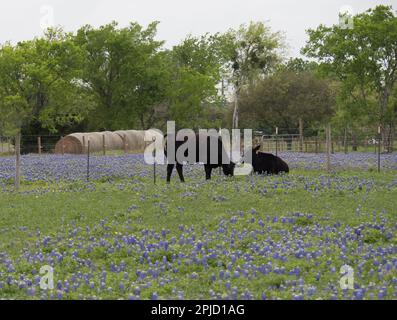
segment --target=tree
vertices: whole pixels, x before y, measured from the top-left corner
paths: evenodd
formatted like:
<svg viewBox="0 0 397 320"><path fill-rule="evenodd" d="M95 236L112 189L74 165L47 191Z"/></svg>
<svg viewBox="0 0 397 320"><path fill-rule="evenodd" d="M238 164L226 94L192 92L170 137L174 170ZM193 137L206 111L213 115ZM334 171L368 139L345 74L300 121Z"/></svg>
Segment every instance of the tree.
<svg viewBox="0 0 397 320"><path fill-rule="evenodd" d="M57 126L73 121L82 120L84 111L82 106L89 107L89 103L84 98L84 88L80 86L78 82L81 60L80 50L72 41L72 36L59 29L48 29L43 38L38 38L31 41L20 42L15 46L6 43L0 50L0 91L0 107L3 113L7 115L6 120L8 130L14 132L21 132L27 134L37 134L43 127L54 132Z"/></svg>
<svg viewBox="0 0 397 320"><path fill-rule="evenodd" d="M96 29L90 26L86 26L78 30L75 41L84 51L84 65L82 81L92 92L97 106L90 115L89 124L91 128L96 128L105 130L125 128L136 126L146 129L152 125L156 106L162 102L164 98L163 86L165 79L162 56L158 54L164 42L153 40L156 34L157 22L153 22L145 29L137 23L131 23L127 28L118 28L118 23L114 22Z"/></svg>
<svg viewBox="0 0 397 320"><path fill-rule="evenodd" d="M220 47L223 53L224 61L224 69L228 82L232 85L234 93L234 105L233 128L239 128L239 101L241 89L246 85L253 83L254 80L262 76L271 74L275 68L282 60L282 56L281 51L284 47L283 39L280 32L272 32L271 29L262 22L252 22L247 26L242 24L238 30L230 30L225 34L219 37Z"/></svg>
<svg viewBox="0 0 397 320"><path fill-rule="evenodd" d="M281 64L278 69L282 71L286 70L297 73L306 72L310 72L317 73L318 68L318 64L316 62L312 61L305 60L301 58L290 58L285 64Z"/></svg>
<svg viewBox="0 0 397 320"><path fill-rule="evenodd" d="M309 57L316 58L321 64L322 70L327 74L338 78L343 86L342 93L348 102L347 107L360 107L367 112L372 113L372 118L376 117L378 123L381 127L384 145L388 150L391 144L388 138L393 127L390 116L392 106L389 102L397 79L397 17L390 6L379 6L353 17L353 25L350 29L339 26L327 27L321 24L316 30L308 30L309 40L302 52Z"/></svg>
<svg viewBox="0 0 397 320"><path fill-rule="evenodd" d="M309 72L302 72L298 73L286 70L284 70L270 77L260 80L244 89L241 94L241 113L243 116L243 124L248 127L259 128L270 128L270 132L276 127L280 127L280 132L291 133L295 131L298 126L300 120L308 126L316 127L332 116L335 102L335 93L329 81L320 79Z"/></svg>
<svg viewBox="0 0 397 320"><path fill-rule="evenodd" d="M221 63L216 45L217 38L207 34L200 37L195 37L189 36L178 45L174 46L170 54L170 85L168 89L167 99L168 103L168 118L176 121L178 126L182 128L188 127L197 129L205 127L209 125L213 127L215 123L210 123L209 119L221 103L217 87L221 77L220 71Z"/></svg>

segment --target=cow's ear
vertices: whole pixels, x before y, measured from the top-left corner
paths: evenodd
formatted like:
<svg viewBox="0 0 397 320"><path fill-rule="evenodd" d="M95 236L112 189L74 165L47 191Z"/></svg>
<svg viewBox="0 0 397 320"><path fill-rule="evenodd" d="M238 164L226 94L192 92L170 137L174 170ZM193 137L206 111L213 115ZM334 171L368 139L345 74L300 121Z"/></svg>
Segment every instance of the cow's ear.
<svg viewBox="0 0 397 320"><path fill-rule="evenodd" d="M256 153L260 150L261 146L259 145L253 149L253 152Z"/></svg>

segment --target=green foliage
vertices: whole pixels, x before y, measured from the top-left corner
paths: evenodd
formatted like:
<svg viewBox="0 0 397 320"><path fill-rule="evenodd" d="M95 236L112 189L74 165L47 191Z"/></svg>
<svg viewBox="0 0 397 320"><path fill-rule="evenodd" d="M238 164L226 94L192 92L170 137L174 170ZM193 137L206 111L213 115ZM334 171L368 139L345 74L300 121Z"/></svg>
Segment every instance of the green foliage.
<svg viewBox="0 0 397 320"><path fill-rule="evenodd" d="M309 40L302 52L317 61L295 58L283 63L285 43L282 33L273 31L264 22L253 22L222 34L206 34L199 37L189 36L171 49L165 49L163 41L157 40L157 22L150 23L146 28L134 22L122 28L115 22L96 28L88 25L81 28L74 34L65 32L61 29L48 29L42 37L12 45L6 42L0 49L0 134L13 134L22 129L22 134L40 134L44 131L68 133L74 129L98 131L104 130L164 128L167 120L175 120L178 127L190 127L196 129L206 127L230 126L227 107L233 102L233 127L238 127L240 108L243 126L275 126L296 129L298 118L303 119L306 126L317 126L334 114L333 126L339 134L347 127L356 134L364 126L372 126L374 131L380 122L386 137L386 129L391 133L397 118L397 88L396 84L397 54L397 18L391 7L379 6L355 16L353 29L321 25L316 29L308 31ZM319 80L317 76L324 76L327 80Z"/></svg>
<svg viewBox="0 0 397 320"><path fill-rule="evenodd" d="M153 40L156 34L157 22L153 22L145 29L137 23L131 23L127 28L117 28L118 23L114 22L96 29L90 26L86 26L78 30L75 40L76 44L84 50L84 65L82 77L83 83L90 89L97 106L89 116L89 124L90 128L117 129L137 126L146 127L152 124L145 118L152 113L155 105L161 101L162 91L158 89L163 79L162 60L157 54L163 42Z"/></svg>
<svg viewBox="0 0 397 320"><path fill-rule="evenodd" d="M343 28L337 25L330 27L321 25L316 29L308 30L309 40L302 52L308 56L318 60L323 74L336 78L341 82L342 88L339 103L340 109L338 113L339 118L344 118L346 122L358 121L362 124L380 124L384 127L394 121L392 116L395 112L395 105L391 101L397 78L397 17L391 7L383 6L379 6L353 17L353 28Z"/></svg>
<svg viewBox="0 0 397 320"><path fill-rule="evenodd" d="M282 50L284 46L283 38L280 32L272 32L270 28L262 22L252 22L248 25L242 25L236 30L230 30L226 33L218 37L218 45L223 61L223 73L228 83L232 85L234 92L234 101L233 128L239 128L239 105L240 91L246 86L253 83L258 79L273 72L282 60Z"/></svg>
<svg viewBox="0 0 397 320"><path fill-rule="evenodd" d="M299 119L302 119L306 126L317 127L330 117L333 112L334 102L334 91L329 81L320 79L309 72L302 72L298 73L286 70L283 70L272 76L259 81L245 89L241 95L241 111L244 127L265 128L273 128L277 126L282 127L287 132L291 132L298 127Z"/></svg>
<svg viewBox="0 0 397 320"><path fill-rule="evenodd" d="M182 43L174 47L170 54L172 60L171 71L171 81L168 90L169 106L168 115L169 119L175 120L179 128L195 128L206 127L207 123L211 128L218 124L212 123L211 118L212 109L218 107L221 103L220 97L218 93L217 85L220 81L221 76L220 72L221 62L219 59L219 53L215 46L217 38L206 35L199 38L195 38L191 36L187 37Z"/></svg>
<svg viewBox="0 0 397 320"><path fill-rule="evenodd" d="M247 25L242 25L236 30L231 30L219 37L225 62L225 68L228 73L228 79L234 86L240 88L246 84L252 82L259 76L271 73L274 69L282 60L282 51L284 44L282 34L278 32L272 32L270 28L262 22L252 22Z"/></svg>
<svg viewBox="0 0 397 320"><path fill-rule="evenodd" d="M19 43L14 47L9 44L4 45L0 50L0 81L2 88L0 92L0 108L7 117L2 120L8 124L3 128L13 131L18 130L23 126L34 120L40 121L42 126L55 130L56 125L65 124L71 121L80 121L85 113L80 104L84 101L86 108L89 108L89 101L85 95L84 89L78 81L82 62L80 49L73 43L71 35L65 33L60 29L49 29L43 37Z"/></svg>

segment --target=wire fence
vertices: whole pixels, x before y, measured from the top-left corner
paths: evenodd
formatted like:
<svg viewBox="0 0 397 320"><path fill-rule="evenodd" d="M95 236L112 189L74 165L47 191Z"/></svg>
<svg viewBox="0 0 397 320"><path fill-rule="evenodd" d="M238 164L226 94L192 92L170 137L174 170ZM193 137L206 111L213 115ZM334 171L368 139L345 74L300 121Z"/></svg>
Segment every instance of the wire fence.
<svg viewBox="0 0 397 320"><path fill-rule="evenodd" d="M379 173L382 168L397 170L397 158L391 154L395 151L394 144L394 137L388 140L388 145L386 146L381 134L369 131L365 134L358 135L338 134L333 135L329 125L326 130L315 135L311 132L289 133L282 133L277 128L274 133L269 133L263 130L256 130L253 135L253 146L261 145L261 152L273 153L281 156L292 164L305 168L324 169L329 172L336 167L342 169L350 167L353 161L353 167L364 169L373 170L377 167ZM84 176L88 182L91 176L91 171L95 171L94 176L100 177L115 174L112 170L115 163L124 165L132 159L137 164L134 168L142 168L144 156L128 158L124 158L131 152L126 147L122 150L104 150L97 152L90 151L89 140L88 145L81 148L82 154L74 156L66 153L63 148L56 148L56 144L64 138L59 135L26 135L21 137L20 146L16 143L16 137L0 137L0 176L0 180L15 180L15 189L19 190L21 166L26 168L25 172L35 172L35 176L41 176L41 172L36 170L52 171L51 166L56 168L51 176L59 176L59 167L69 167L73 170L78 167L84 166ZM19 154L26 155L26 162L21 164ZM156 165L153 166L154 182L156 181ZM122 156L113 158L112 162L106 160L108 156ZM133 174L127 168L128 174ZM107 147L104 142L103 147ZM346 154L350 156L340 156ZM54 157L49 155L59 155Z"/></svg>
<svg viewBox="0 0 397 320"><path fill-rule="evenodd" d="M254 139L253 145L261 145L261 151L270 153L287 152L312 153L327 153L327 143L325 133L322 132L315 134L310 130L305 130L300 133L295 130L276 128L273 133L268 130L255 130L253 134ZM332 154L338 153L363 152L378 152L378 146L381 146L382 152L394 153L396 150L394 135L388 139L387 147L383 138L374 129L366 129L357 134L332 132L331 137L330 146ZM56 150L55 146L63 137L60 135L24 135L21 139L21 154L55 154ZM0 155L11 155L15 153L15 137L0 136ZM117 154L131 152L127 149L121 151L107 150L101 154ZM58 150L62 155L64 152Z"/></svg>

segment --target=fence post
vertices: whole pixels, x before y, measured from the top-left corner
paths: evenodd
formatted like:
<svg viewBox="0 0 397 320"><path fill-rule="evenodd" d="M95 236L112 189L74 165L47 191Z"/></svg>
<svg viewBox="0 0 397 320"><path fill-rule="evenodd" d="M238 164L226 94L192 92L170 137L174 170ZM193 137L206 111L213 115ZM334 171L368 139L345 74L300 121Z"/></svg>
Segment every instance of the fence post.
<svg viewBox="0 0 397 320"><path fill-rule="evenodd" d="M16 135L15 140L15 156L16 162L15 181L15 191L18 192L19 192L20 187L20 183L21 163L20 145L21 139L21 134L19 131Z"/></svg>
<svg viewBox="0 0 397 320"><path fill-rule="evenodd" d="M156 184L156 137L153 137L152 139L154 146L153 154L154 158L153 165L154 183L155 186Z"/></svg>
<svg viewBox="0 0 397 320"><path fill-rule="evenodd" d="M331 132L331 125L329 124L327 124L326 129L326 155L327 159L326 164L327 171L330 172L331 170L331 145L332 141Z"/></svg>
<svg viewBox="0 0 397 320"><path fill-rule="evenodd" d="M102 143L103 151L103 155L106 156L106 141L105 134L103 134L103 139Z"/></svg>
<svg viewBox="0 0 397 320"><path fill-rule="evenodd" d="M38 141L38 154L41 155L42 151L41 138L39 135L38 139L37 143Z"/></svg>
<svg viewBox="0 0 397 320"><path fill-rule="evenodd" d="M124 149L124 153L127 154L128 152L127 146L128 147L126 134L124 134L123 139Z"/></svg>
<svg viewBox="0 0 397 320"><path fill-rule="evenodd" d="M276 139L275 137L276 141L275 140L276 143L276 156L278 156L278 136L279 130L278 132L278 127L276 127L276 137L275 135Z"/></svg>
<svg viewBox="0 0 397 320"><path fill-rule="evenodd" d="M82 138L83 142L82 151L84 155L86 152L86 140L84 134Z"/></svg>
<svg viewBox="0 0 397 320"><path fill-rule="evenodd" d="M65 153L65 149L64 138L62 135L61 139L62 145L62 155L66 154Z"/></svg>
<svg viewBox="0 0 397 320"><path fill-rule="evenodd" d="M300 148L300 152L303 152L304 137L303 136L303 122L302 118L299 118L299 132Z"/></svg>
<svg viewBox="0 0 397 320"><path fill-rule="evenodd" d="M87 182L89 182L90 176L90 139L88 139L87 144Z"/></svg>
<svg viewBox="0 0 397 320"><path fill-rule="evenodd" d="M382 137L381 128L379 125L378 132L378 173L382 172L381 171L381 141Z"/></svg>

